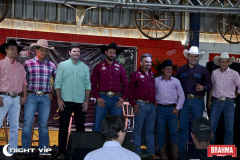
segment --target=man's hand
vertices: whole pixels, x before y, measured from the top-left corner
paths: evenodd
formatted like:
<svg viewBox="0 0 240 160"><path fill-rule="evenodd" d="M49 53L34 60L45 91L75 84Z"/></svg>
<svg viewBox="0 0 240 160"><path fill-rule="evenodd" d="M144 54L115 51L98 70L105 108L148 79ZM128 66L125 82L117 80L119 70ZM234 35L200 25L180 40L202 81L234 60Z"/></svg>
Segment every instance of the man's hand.
<svg viewBox="0 0 240 160"><path fill-rule="evenodd" d="M106 106L104 102L106 102L104 99L100 98L98 98L97 101L98 105L102 108L104 108Z"/></svg>
<svg viewBox="0 0 240 160"><path fill-rule="evenodd" d="M204 86L199 84L196 84L196 91L203 91L204 90Z"/></svg>
<svg viewBox="0 0 240 160"><path fill-rule="evenodd" d="M27 97L21 97L20 100L20 104L23 105L24 105L27 99Z"/></svg>
<svg viewBox="0 0 240 160"><path fill-rule="evenodd" d="M62 99L58 99L57 101L59 109L61 110L59 111L64 111L65 104L64 103Z"/></svg>
<svg viewBox="0 0 240 160"><path fill-rule="evenodd" d="M4 105L3 101L3 97L0 97L0 107L3 107Z"/></svg>
<svg viewBox="0 0 240 160"><path fill-rule="evenodd" d="M89 102L89 100L87 100L83 103L82 107L82 109L83 107L82 112L86 112L88 108Z"/></svg>
<svg viewBox="0 0 240 160"><path fill-rule="evenodd" d="M121 107L124 102L124 98L123 100L120 96L119 98L118 96L119 100L116 104L116 107Z"/></svg>
<svg viewBox="0 0 240 160"><path fill-rule="evenodd" d="M48 96L51 101L53 97L53 93L51 91Z"/></svg>
<svg viewBox="0 0 240 160"><path fill-rule="evenodd" d="M178 114L179 110L175 108L174 107L172 113L174 114Z"/></svg>
<svg viewBox="0 0 240 160"><path fill-rule="evenodd" d="M212 100L208 101L207 106L210 110L211 109L212 101L210 101Z"/></svg>
<svg viewBox="0 0 240 160"><path fill-rule="evenodd" d="M136 104L133 106L133 110L136 115L138 115L140 112L138 108L140 105Z"/></svg>

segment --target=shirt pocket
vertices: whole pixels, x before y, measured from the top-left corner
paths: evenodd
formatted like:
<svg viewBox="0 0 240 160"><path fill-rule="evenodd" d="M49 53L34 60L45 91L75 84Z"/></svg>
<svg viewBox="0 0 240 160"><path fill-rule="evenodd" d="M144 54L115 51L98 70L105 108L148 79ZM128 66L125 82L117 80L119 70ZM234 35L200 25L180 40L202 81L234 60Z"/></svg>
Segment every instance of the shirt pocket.
<svg viewBox="0 0 240 160"><path fill-rule="evenodd" d="M227 87L229 87L233 85L234 83L234 79L229 77L227 78L225 78L225 83L223 84Z"/></svg>
<svg viewBox="0 0 240 160"><path fill-rule="evenodd" d="M179 77L186 77L187 75L187 73L181 73Z"/></svg>
<svg viewBox="0 0 240 160"><path fill-rule="evenodd" d="M196 78L200 78L200 80L203 76L203 75L195 73L194 74L195 79Z"/></svg>

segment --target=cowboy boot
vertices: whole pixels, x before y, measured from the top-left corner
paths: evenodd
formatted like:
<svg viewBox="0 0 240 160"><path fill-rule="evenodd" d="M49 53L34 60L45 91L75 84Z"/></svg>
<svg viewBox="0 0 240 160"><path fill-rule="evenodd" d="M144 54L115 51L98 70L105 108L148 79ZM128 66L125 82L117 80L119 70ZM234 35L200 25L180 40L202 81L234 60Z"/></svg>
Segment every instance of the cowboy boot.
<svg viewBox="0 0 240 160"><path fill-rule="evenodd" d="M178 149L178 145L172 142L171 142L172 156L172 160L176 160L177 159L179 150Z"/></svg>
<svg viewBox="0 0 240 160"><path fill-rule="evenodd" d="M168 160L166 153L166 142L161 149L160 152L160 156L161 160Z"/></svg>

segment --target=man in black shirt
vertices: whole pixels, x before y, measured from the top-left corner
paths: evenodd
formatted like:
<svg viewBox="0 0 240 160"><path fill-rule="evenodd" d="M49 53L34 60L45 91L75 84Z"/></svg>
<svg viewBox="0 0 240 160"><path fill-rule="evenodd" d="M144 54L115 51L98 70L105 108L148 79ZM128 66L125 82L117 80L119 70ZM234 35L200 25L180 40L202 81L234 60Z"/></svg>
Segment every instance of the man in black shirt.
<svg viewBox="0 0 240 160"><path fill-rule="evenodd" d="M193 142L196 148L192 150L184 152L183 152L178 156L177 160L192 160L190 159L199 160L227 160L230 158L228 157L217 157L215 156L211 157L207 157L207 148L208 148L213 135L212 131L211 122L205 118L203 116L202 118L198 118L193 121L191 128L192 129L191 136L193 140Z"/></svg>

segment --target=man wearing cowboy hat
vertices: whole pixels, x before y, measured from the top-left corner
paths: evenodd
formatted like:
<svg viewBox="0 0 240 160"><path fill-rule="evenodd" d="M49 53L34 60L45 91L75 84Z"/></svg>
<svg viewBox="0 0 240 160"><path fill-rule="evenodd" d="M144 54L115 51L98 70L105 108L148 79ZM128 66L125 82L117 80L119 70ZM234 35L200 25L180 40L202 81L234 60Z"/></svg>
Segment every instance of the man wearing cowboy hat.
<svg viewBox="0 0 240 160"><path fill-rule="evenodd" d="M120 64L116 63L115 60L116 55L121 53L121 51L117 48L117 44L113 42L112 43L108 45L109 46L103 45L101 48L101 52L106 54L106 60L96 65L92 73L91 79L92 87L92 93L93 97L97 99L95 106L94 121L93 132L100 132L101 123L104 118L107 114L109 109L110 116L111 115L117 115L122 116L122 105L127 97L128 95L128 80L124 67Z"/></svg>
<svg viewBox="0 0 240 160"><path fill-rule="evenodd" d="M36 43L32 43L28 49L32 52L36 52L36 57L32 59L28 60L24 63L24 67L27 74L27 83L28 81L27 91L28 93L27 100L24 106L24 124L22 128L22 147L27 149L31 146L30 142L32 130L33 120L37 110L38 114L39 134L39 148L48 147L49 142L48 125L48 121L50 110L52 94L52 90L50 84L51 76L55 78L57 68L54 63L46 59L47 53L50 48L46 39L40 39Z"/></svg>
<svg viewBox="0 0 240 160"><path fill-rule="evenodd" d="M67 138L68 132L69 122L73 111L74 111L75 123L77 131L85 131L84 123L85 123L86 112L88 108L91 85L90 80L89 69L87 65L80 61L80 46L76 43L72 43L69 47L69 53L70 57L69 60L62 62L58 65L58 68L55 81L55 86L57 98L58 106L60 110L60 116L59 123L60 121L59 132L59 144L58 146L60 155L56 159L65 159L66 155Z"/></svg>
<svg viewBox="0 0 240 160"><path fill-rule="evenodd" d="M203 112L205 108L204 101L205 92L209 92L212 88L212 85L210 75L206 67L204 67L198 64L198 61L200 57L203 53L199 53L198 47L194 46L192 46L188 52L188 50L184 50L183 55L188 59L188 63L185 65L179 67L175 76L180 80L185 95L185 99L183 107L179 112L179 121L180 125L179 130L179 152L181 152L186 151L187 137L187 132L189 124L189 117L191 113L191 121L195 120L195 119L203 116Z"/></svg>
<svg viewBox="0 0 240 160"><path fill-rule="evenodd" d="M180 82L177 78L173 77L172 76L173 69L177 66L173 66L172 60L168 59L161 64L157 67L157 70L161 72L162 70L163 74L163 75L159 77L155 78L155 84L157 108L156 115L157 138L158 142L158 146L160 150L161 159L166 160L167 158L166 154L165 131L165 126L167 122L169 126L170 135L170 138L172 150L172 159L176 159L178 156L178 117L177 115L179 111L182 107L185 99L185 96Z"/></svg>
<svg viewBox="0 0 240 160"><path fill-rule="evenodd" d="M0 126L2 126L3 121L7 113L8 113L10 125L9 139L10 138L8 143L10 146L8 150L10 150L10 148L18 148L18 140L19 118L21 105L23 105L26 101L27 92L27 88L26 73L22 64L18 63L15 58L18 54L23 48L23 47L18 46L16 41L12 39L10 39L7 43L3 43L0 48L0 52L5 55L6 55L5 59L1 60L0 61L0 116ZM20 98L19 93L20 93L23 92L23 96L24 97ZM13 154L17 156L15 157L18 158L17 154Z"/></svg>
<svg viewBox="0 0 240 160"><path fill-rule="evenodd" d="M143 54L145 55L142 55L140 63L141 67L130 75L129 90L129 101L132 106L133 106L134 116L133 144L136 146L135 152L139 155L141 155L141 135L142 131L143 123L145 123L146 131L147 153L150 154L152 159L157 159L161 158L157 156L155 154L155 131L154 129L156 116L155 97L155 83L154 74L151 70L152 62L152 55L148 54Z"/></svg>
<svg viewBox="0 0 240 160"><path fill-rule="evenodd" d="M213 85L213 88L209 94L208 107L211 108L210 119L212 125L213 131L213 139L212 144L215 144L215 135L218 123L220 116L223 111L225 123L225 133L224 144L229 145L233 143L233 136L234 114L235 110L234 105L234 98L240 94L240 78L238 72L234 71L228 67L233 63L233 59L229 57L228 53L227 52L223 52L220 56L215 56L213 61L215 65L220 66L220 68L213 71L211 77ZM235 92L236 88L237 86L238 88L237 92ZM211 101L212 98L212 103Z"/></svg>

